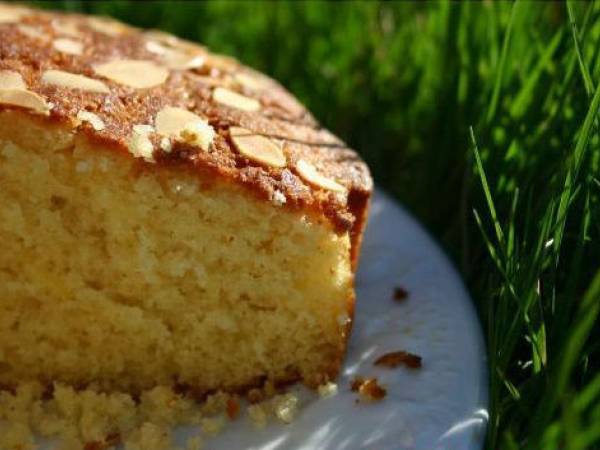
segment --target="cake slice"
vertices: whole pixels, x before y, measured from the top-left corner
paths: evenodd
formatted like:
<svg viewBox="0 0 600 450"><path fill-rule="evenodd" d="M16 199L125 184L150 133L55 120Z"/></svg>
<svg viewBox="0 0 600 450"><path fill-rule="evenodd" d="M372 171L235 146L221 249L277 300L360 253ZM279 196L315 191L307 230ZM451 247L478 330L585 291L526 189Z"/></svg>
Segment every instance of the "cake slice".
<svg viewBox="0 0 600 450"><path fill-rule="evenodd" d="M135 392L158 385L182 385L200 392L219 390L238 392L268 381L281 384L300 380L313 387L335 377L342 361L353 315L353 282L372 184L367 167L343 142L319 126L312 116L276 82L228 57L213 54L205 48L161 32L137 30L109 19L43 12L0 4L0 385L14 386L23 381L56 382Z"/></svg>

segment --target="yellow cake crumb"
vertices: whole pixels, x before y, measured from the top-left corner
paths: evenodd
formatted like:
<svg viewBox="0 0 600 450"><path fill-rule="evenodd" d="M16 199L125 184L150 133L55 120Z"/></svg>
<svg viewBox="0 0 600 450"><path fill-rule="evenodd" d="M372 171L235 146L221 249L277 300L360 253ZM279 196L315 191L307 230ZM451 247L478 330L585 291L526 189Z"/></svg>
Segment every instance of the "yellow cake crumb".
<svg viewBox="0 0 600 450"><path fill-rule="evenodd" d="M147 422L137 429L128 437L124 441L125 450L165 450L173 447L170 429Z"/></svg>
<svg viewBox="0 0 600 450"><path fill-rule="evenodd" d="M325 398L331 397L336 395L338 391L338 387L336 383L330 382L327 383L319 386L317 390L320 397Z"/></svg>
<svg viewBox="0 0 600 450"><path fill-rule="evenodd" d="M225 418L222 416L215 417L210 417L202 419L201 422L202 431L206 434L210 436L214 436L220 433L225 425Z"/></svg>
<svg viewBox="0 0 600 450"><path fill-rule="evenodd" d="M264 404L254 404L247 407L247 412L254 426L258 428L263 428L267 425L268 421L268 412Z"/></svg>
<svg viewBox="0 0 600 450"><path fill-rule="evenodd" d="M294 421L298 412L299 400L296 394L290 393L277 396L272 400L273 409L276 416L281 422L288 424Z"/></svg>
<svg viewBox="0 0 600 450"><path fill-rule="evenodd" d="M30 427L23 423L15 422L4 426L0 425L0 449L5 450L35 450L36 448Z"/></svg>
<svg viewBox="0 0 600 450"><path fill-rule="evenodd" d="M178 426L194 426L196 435L187 439L182 450L199 450L202 446L201 432L209 438L219 434L238 414L231 415L231 403L237 404L236 411L247 401L237 396L219 391L201 401L167 386L159 386L146 390L135 396L122 392L105 393L93 386L79 390L67 385L56 383L47 389L37 382L20 384L14 391L0 390L0 450L38 450L39 438L55 439L59 444L54 450L111 450L123 443L125 450L176 450L173 433ZM260 389L253 389L250 400L263 399L242 409L256 428L264 428L271 418L287 424L292 422L297 415L300 403L296 393L279 393L270 382Z"/></svg>
<svg viewBox="0 0 600 450"><path fill-rule="evenodd" d="M185 450L201 450L203 445L202 440L200 436L193 436L195 437L188 438L186 442L186 446Z"/></svg>

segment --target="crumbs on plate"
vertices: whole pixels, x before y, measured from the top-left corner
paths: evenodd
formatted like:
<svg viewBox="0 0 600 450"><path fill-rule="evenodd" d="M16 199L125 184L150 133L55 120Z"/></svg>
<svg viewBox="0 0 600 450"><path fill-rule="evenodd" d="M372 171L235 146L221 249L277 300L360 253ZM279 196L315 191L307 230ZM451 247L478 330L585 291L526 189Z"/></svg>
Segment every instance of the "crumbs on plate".
<svg viewBox="0 0 600 450"><path fill-rule="evenodd" d="M351 383L351 390L359 393L361 399L372 401L378 401L383 399L387 394L387 390L379 385L377 378L368 378L356 377Z"/></svg>
<svg viewBox="0 0 600 450"><path fill-rule="evenodd" d="M393 299L398 302L402 302L406 300L407 299L409 295L408 291L404 288L400 286L396 286L394 290L393 295Z"/></svg>
<svg viewBox="0 0 600 450"><path fill-rule="evenodd" d="M390 368L394 368L403 365L409 368L413 369L417 369L422 367L422 359L420 356L404 351L398 351L394 352L387 353L378 358L374 363L375 366L381 366Z"/></svg>
<svg viewBox="0 0 600 450"><path fill-rule="evenodd" d="M236 420L242 413L242 400L239 396L218 392L208 396L200 402L190 394L172 387L162 386L145 391L136 396L126 393L105 393L90 387L80 390L57 382L49 389L36 382L20 384L15 390L0 390L0 450L36 450L39 446L38 437L57 441L59 450L112 450L122 443L125 450L201 450L202 438L220 433L230 421ZM272 385L268 384L262 389L251 390L254 402L250 402L245 411L255 428L262 428L272 421L288 424L292 422L299 413L300 401L295 393L279 393ZM183 447L176 447L174 439L174 429L179 426L191 426L193 431ZM331 385L322 389L332 391Z"/></svg>

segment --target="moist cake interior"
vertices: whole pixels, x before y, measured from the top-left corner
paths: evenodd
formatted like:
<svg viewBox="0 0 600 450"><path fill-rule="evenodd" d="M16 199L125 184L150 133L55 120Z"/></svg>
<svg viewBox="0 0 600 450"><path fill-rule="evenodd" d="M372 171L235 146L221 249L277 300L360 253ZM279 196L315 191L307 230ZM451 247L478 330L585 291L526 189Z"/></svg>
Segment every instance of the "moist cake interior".
<svg viewBox="0 0 600 450"><path fill-rule="evenodd" d="M161 384L184 384L203 392L216 389L239 390L267 379L282 382L304 378L308 384L318 384L335 375L343 353L353 294L349 236L336 233L330 221L299 211L291 211L257 198L247 189L174 166L151 166L113 149L94 146L86 139L57 127L39 123L18 112L2 112L0 122L0 384L11 385L17 380L60 381L82 386L93 382L97 386L135 391Z"/></svg>

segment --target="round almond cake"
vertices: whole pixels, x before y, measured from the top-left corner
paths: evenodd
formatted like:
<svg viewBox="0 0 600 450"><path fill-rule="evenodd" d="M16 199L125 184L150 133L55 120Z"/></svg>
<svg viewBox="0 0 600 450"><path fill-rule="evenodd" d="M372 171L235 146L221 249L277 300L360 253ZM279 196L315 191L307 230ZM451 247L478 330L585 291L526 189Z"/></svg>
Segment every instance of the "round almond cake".
<svg viewBox="0 0 600 450"><path fill-rule="evenodd" d="M231 58L162 32L139 30L107 18L50 13L2 3L0 7L0 385L14 390L25 381L47 386L60 383L80 389L93 385L103 391L138 393L159 386L174 386L204 395L215 391L244 392L253 387L302 381L313 388L335 378L342 362L353 314L355 270L373 184L367 167L355 152L321 126L295 98L273 80Z"/></svg>

